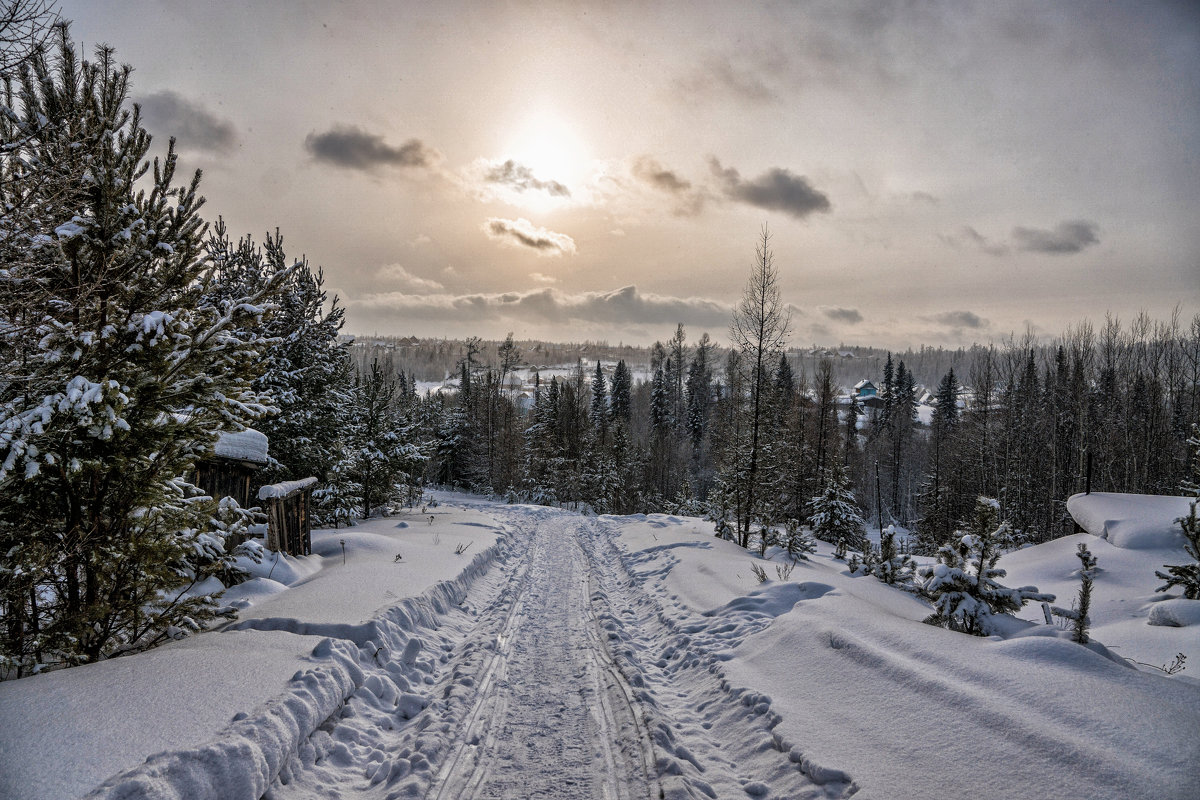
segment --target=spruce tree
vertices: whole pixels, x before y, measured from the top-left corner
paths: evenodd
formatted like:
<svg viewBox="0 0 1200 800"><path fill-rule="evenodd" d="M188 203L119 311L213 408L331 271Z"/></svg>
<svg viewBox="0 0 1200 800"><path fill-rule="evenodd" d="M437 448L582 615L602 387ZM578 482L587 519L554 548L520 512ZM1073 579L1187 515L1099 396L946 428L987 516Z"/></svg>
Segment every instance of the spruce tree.
<svg viewBox="0 0 1200 800"><path fill-rule="evenodd" d="M821 494L810 500L810 523L814 534L817 538L836 544L840 539L861 550L865 548L865 524L840 462L835 462L827 477L826 484Z"/></svg>

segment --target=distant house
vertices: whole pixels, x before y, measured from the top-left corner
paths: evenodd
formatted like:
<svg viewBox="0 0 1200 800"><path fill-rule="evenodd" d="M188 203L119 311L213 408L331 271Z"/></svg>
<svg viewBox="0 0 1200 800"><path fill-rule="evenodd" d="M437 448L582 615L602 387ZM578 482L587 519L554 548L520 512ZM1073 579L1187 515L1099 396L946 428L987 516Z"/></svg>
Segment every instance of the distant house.
<svg viewBox="0 0 1200 800"><path fill-rule="evenodd" d="M855 384L854 391L855 396L861 400L868 397L877 397L877 387L871 381L864 379Z"/></svg>
<svg viewBox="0 0 1200 800"><path fill-rule="evenodd" d="M213 498L231 497L243 507L251 507L254 496L251 491L253 476L268 463L267 455L268 443L266 435L256 430L248 428L242 431L221 433L215 445L212 456L197 463L195 483L200 489Z"/></svg>

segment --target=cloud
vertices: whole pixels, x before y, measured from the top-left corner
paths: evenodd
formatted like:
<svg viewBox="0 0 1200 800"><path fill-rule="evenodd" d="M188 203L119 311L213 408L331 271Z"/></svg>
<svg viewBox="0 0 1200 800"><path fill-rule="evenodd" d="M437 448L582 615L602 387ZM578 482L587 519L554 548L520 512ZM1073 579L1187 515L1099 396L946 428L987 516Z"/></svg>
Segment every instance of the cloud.
<svg viewBox="0 0 1200 800"><path fill-rule="evenodd" d="M990 240L969 225L965 225L956 234L938 234L938 238L947 244L957 249L967 246L972 246L990 255L998 256L1007 254L1010 249L1007 245Z"/></svg>
<svg viewBox="0 0 1200 800"><path fill-rule="evenodd" d="M492 217L485 220L482 229L489 238L517 246L528 247L545 256L558 256L576 253L576 244L570 236L535 226L523 217L513 220Z"/></svg>
<svg viewBox="0 0 1200 800"><path fill-rule="evenodd" d="M544 324L563 325L573 323L673 325L677 322L703 327L721 329L727 326L732 313L732 306L702 298L686 298L642 293L636 286L630 285L612 291L568 293L552 287L541 288L525 292L483 293L460 295L442 294L418 296L401 292L378 293L345 301L356 313L379 320L386 316L413 322L436 322L452 318L469 318L473 324L509 320L535 325Z"/></svg>
<svg viewBox="0 0 1200 800"><path fill-rule="evenodd" d="M484 176L485 182L500 184L510 187L518 192L524 192L528 190L541 190L552 196L563 197L570 197L571 193L567 186L557 181L551 180L541 180L535 177L531 168L510 159L500 164L490 164Z"/></svg>
<svg viewBox="0 0 1200 800"><path fill-rule="evenodd" d="M373 134L355 126L339 126L322 133L310 133L305 139L304 146L315 160L322 161L344 168L371 171L380 166L389 166L405 168L428 168L440 161L440 153L417 139L410 139L398 147L387 144L381 135Z"/></svg>
<svg viewBox="0 0 1200 800"><path fill-rule="evenodd" d="M678 194L690 190L693 185L688 181L681 178L673 171L667 169L653 159L647 156L640 156L635 160L632 170L635 177L654 188L667 192Z"/></svg>
<svg viewBox="0 0 1200 800"><path fill-rule="evenodd" d="M1067 255L1077 253L1088 247L1100 243L1097 234L1099 229L1096 223L1083 220L1061 222L1054 230L1019 227L1014 228L1013 236L1020 250L1056 255Z"/></svg>
<svg viewBox="0 0 1200 800"><path fill-rule="evenodd" d="M776 93L760 77L765 70L761 68L749 69L736 65L726 56L712 55L705 60L703 64L674 82L676 90L689 99L705 98L720 94L755 105L772 103L778 100Z"/></svg>
<svg viewBox="0 0 1200 800"><path fill-rule="evenodd" d="M825 316L830 319L851 324L855 324L861 322L863 318L862 314L856 309L850 308L827 306L818 306L818 310Z"/></svg>
<svg viewBox="0 0 1200 800"><path fill-rule="evenodd" d="M445 287L439 282L418 276L410 272L403 266L399 264L391 264L381 267L377 272L377 276L382 279L391 282L405 290L417 293L426 293L443 291Z"/></svg>
<svg viewBox="0 0 1200 800"><path fill-rule="evenodd" d="M176 137L182 148L194 148L216 153L228 151L236 142L236 131L231 122L216 115L203 106L188 99L173 91L166 90L144 96L139 103L146 127L152 131L157 131Z"/></svg>
<svg viewBox="0 0 1200 800"><path fill-rule="evenodd" d="M806 177L793 175L788 169L774 167L751 181L744 180L736 169L723 167L718 159L714 157L709 160L712 173L717 178L726 197L760 208L781 211L800 220L813 212L827 212L832 208L828 197L811 185Z"/></svg>
<svg viewBox="0 0 1200 800"><path fill-rule="evenodd" d="M636 180L658 192L670 195L675 201L674 213L683 216L691 216L702 212L709 193L706 189L697 188L689 181L679 176L675 171L668 169L649 156L638 156L629 169Z"/></svg>
<svg viewBox="0 0 1200 800"><path fill-rule="evenodd" d="M529 277L537 283L550 284L558 283L558 278L538 272L530 273Z"/></svg>
<svg viewBox="0 0 1200 800"><path fill-rule="evenodd" d="M922 317L922 319L951 328L962 328L979 329L986 328L989 324L987 320L972 312L963 310L964 311L948 311Z"/></svg>

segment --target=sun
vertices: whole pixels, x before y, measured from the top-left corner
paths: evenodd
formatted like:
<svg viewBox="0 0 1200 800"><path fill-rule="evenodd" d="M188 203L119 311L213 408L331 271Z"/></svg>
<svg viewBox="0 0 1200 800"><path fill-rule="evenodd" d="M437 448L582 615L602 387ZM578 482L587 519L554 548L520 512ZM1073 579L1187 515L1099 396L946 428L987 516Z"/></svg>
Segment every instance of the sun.
<svg viewBox="0 0 1200 800"><path fill-rule="evenodd" d="M504 158L530 170L532 182L513 198L516 204L538 211L550 210L566 206L577 200L586 189L590 161L585 144L574 128L553 112L540 111L526 114L520 123L511 130L503 148ZM566 189L569 194L555 188L555 184Z"/></svg>

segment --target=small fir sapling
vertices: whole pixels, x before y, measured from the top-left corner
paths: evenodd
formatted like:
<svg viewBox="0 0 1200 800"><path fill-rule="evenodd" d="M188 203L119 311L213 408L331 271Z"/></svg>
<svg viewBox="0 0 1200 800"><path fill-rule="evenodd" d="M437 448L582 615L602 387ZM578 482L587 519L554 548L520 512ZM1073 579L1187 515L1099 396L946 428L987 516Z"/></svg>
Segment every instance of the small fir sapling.
<svg viewBox="0 0 1200 800"><path fill-rule="evenodd" d="M938 552L939 563L918 570L924 580L920 586L921 592L933 602L935 610L925 621L931 624L974 635L987 636L1001 633L994 617L1020 610L1027 601L1048 602L1054 601L1054 595L1038 592L1036 587L1029 586L1013 589L1002 585L996 580L1005 576L1007 571L995 567L1000 555L998 543L1003 537L1008 523L997 525L998 505L994 499L980 497L977 503L970 533L963 533L957 544L945 545Z"/></svg>
<svg viewBox="0 0 1200 800"><path fill-rule="evenodd" d="M788 520L785 526L783 543L787 553L792 558L793 563L799 560L808 560L808 555L816 551L816 543L812 538L801 526L799 521L793 518Z"/></svg>
<svg viewBox="0 0 1200 800"><path fill-rule="evenodd" d="M881 533L880 550L877 558L870 568L870 572L885 583L892 585L897 583L906 584L911 583L915 572L915 563L911 557L898 551L896 545L896 534L894 526L889 526Z"/></svg>
<svg viewBox="0 0 1200 800"><path fill-rule="evenodd" d="M847 545L844 537L839 537L835 549L833 556L836 559L841 560L845 560L847 556Z"/></svg>
<svg viewBox="0 0 1200 800"><path fill-rule="evenodd" d="M1070 609L1051 607L1051 614L1072 622L1072 641L1086 645L1089 641L1089 631L1090 621L1088 614L1097 560L1084 543L1079 543L1077 553L1082 565L1080 571L1081 585L1074 608Z"/></svg>

